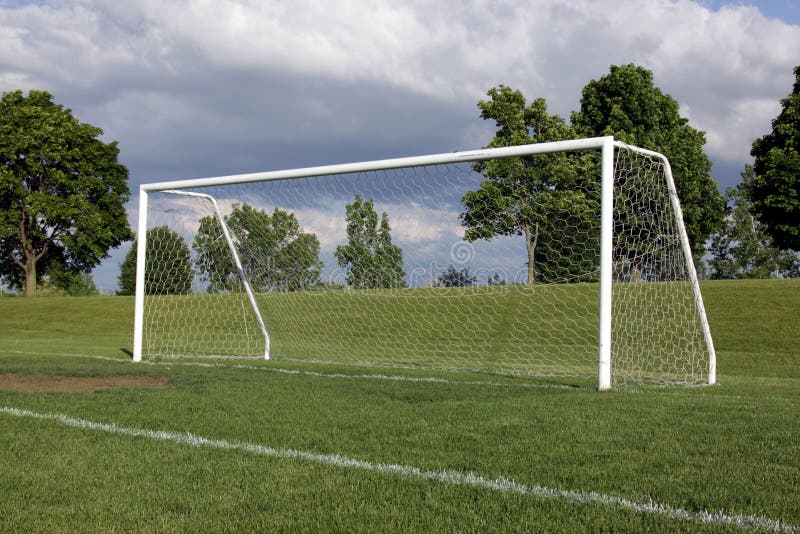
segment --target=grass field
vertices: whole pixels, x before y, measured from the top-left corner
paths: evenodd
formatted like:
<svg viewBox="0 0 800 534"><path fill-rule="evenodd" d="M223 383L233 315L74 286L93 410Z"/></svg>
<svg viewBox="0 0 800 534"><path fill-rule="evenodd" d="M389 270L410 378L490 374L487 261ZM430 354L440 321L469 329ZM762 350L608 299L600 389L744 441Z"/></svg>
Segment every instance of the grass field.
<svg viewBox="0 0 800 534"><path fill-rule="evenodd" d="M285 361L130 363L133 300L121 297L21 299L0 297L0 377L21 376L52 389L0 387L0 531L234 531L253 530L334 531L736 531L742 529L797 531L800 518L800 281L705 282L703 291L718 352L718 387L633 387L601 394L569 381L404 369L376 369ZM133 375L163 379L158 387L62 388L57 377L108 381Z"/></svg>
<svg viewBox="0 0 800 534"><path fill-rule="evenodd" d="M571 383L591 386L597 382L598 364L597 344L599 287L596 283L553 284L391 289L383 290L272 292L255 297L270 336L270 357L281 361L297 360L385 367L455 369L497 374L570 377ZM615 285L613 333L614 380L621 384L629 380L691 384L708 384L708 355L689 281ZM148 296L145 300L143 354L161 357L172 355L218 357L244 354L263 358L266 343L244 292L219 295L199 292L187 295Z"/></svg>

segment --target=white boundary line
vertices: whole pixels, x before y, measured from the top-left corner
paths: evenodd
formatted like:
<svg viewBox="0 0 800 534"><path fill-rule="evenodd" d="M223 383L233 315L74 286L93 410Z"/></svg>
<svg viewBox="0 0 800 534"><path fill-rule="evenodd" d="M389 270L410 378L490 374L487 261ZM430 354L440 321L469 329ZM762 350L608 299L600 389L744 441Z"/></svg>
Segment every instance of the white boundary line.
<svg viewBox="0 0 800 534"><path fill-rule="evenodd" d="M535 485L527 485L502 477L492 479L471 473L463 473L455 471L434 471L396 464L373 463L336 454L321 454L291 449L278 449L258 444L207 438L189 433L178 433L167 431L124 427L113 424L95 422L62 414L48 414L10 407L0 406L0 413L13 416L53 421L72 427L134 437L142 437L154 440L192 446L243 452L277 458L310 462L340 468L353 469L409 478L415 478L459 486L466 486L506 493L514 493L546 499L557 499L579 504L597 504L641 514L663 515L671 519L692 521L713 525L731 525L741 528L758 529L778 532L797 533L798 527L779 520L758 516L702 511L697 512L653 502L638 502L625 498L577 490L566 490Z"/></svg>

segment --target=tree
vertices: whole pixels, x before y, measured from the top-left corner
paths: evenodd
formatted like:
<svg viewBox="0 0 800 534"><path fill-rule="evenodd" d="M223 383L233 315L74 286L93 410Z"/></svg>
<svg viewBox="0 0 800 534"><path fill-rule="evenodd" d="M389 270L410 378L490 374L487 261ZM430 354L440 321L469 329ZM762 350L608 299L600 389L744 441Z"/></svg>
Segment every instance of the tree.
<svg viewBox="0 0 800 534"><path fill-rule="evenodd" d="M458 271L453 265L449 265L446 271L442 272L438 275L437 284L438 287L464 287L473 286L477 279L469 274L469 268L465 267Z"/></svg>
<svg viewBox="0 0 800 534"><path fill-rule="evenodd" d="M88 273L108 255L108 250L133 237L123 208L130 195L127 183L128 170L117 161L119 151L116 142L104 143L97 138L103 134L101 129L78 121L68 109L54 103L49 92L31 90L27 97L19 90L3 94L0 104L0 279L11 287L24 289L25 296L35 296L37 285L51 266L57 266L67 272Z"/></svg>
<svg viewBox="0 0 800 534"><path fill-rule="evenodd" d="M496 271L488 280L488 286L505 286L507 283L505 279Z"/></svg>
<svg viewBox="0 0 800 534"><path fill-rule="evenodd" d="M593 163L584 156L561 153L534 157L492 160L477 163L474 168L486 176L478 190L467 192L462 199L465 210L460 216L462 225L466 227L465 240L472 241L504 235L524 235L527 253L528 284L533 286L537 280L552 281L565 279L595 270L586 266L596 261L597 254L593 252L599 245L597 226L599 181L585 178L597 174L585 172ZM498 129L494 138L486 148L491 148L570 139L575 136L562 117L548 114L545 100L540 98L529 105L520 91L501 85L488 91L489 100L478 102L482 119L495 121ZM574 249L586 251L579 256L570 252Z"/></svg>
<svg viewBox="0 0 800 534"><path fill-rule="evenodd" d="M752 204L754 213L764 226L764 231L773 238L777 247L800 251L800 65L794 68L795 80L792 93L781 101L782 111L772 123L772 132L753 142L751 153L754 158L755 178L745 187L745 193Z"/></svg>
<svg viewBox="0 0 800 534"><path fill-rule="evenodd" d="M270 214L263 210L258 210L247 204L236 205L224 219L237 244L241 262L252 288L257 291L294 291L312 288L319 284L322 264L319 258L320 244L318 238L312 233L304 232L294 214L277 208ZM231 291L238 287L239 278L229 246L222 236L222 230L215 216L201 218L199 230L192 245L197 255L197 267L202 279L208 282L210 291Z"/></svg>
<svg viewBox="0 0 800 534"><path fill-rule="evenodd" d="M188 245L180 235L166 226L160 226L147 230L147 250L145 264L145 293L149 295L154 294L162 295L169 294L187 294L191 292L195 272L192 266L191 255ZM119 295L135 295L136 283L137 255L138 241L136 239L121 265L121 270L118 279L120 287Z"/></svg>
<svg viewBox="0 0 800 534"><path fill-rule="evenodd" d="M90 273L65 271L59 263L48 270L48 279L46 283L65 295L70 296L88 296L97 295L98 291Z"/></svg>
<svg viewBox="0 0 800 534"><path fill-rule="evenodd" d="M781 250L774 245L772 239L765 231L764 226L754 216L751 203L745 192L755 178L753 166L747 165L742 175L743 182L736 188L729 188L727 194L731 207L724 230L720 233L713 236L709 251L711 257L709 264L711 271L711 278L718 279L749 278L794 277L800 275L800 260L795 253Z"/></svg>
<svg viewBox="0 0 800 534"><path fill-rule="evenodd" d="M347 282L353 289L396 288L406 287L401 249L392 243L391 230L387 213L381 214L380 223L372 200L364 201L357 194L354 201L346 206L347 236L349 244L337 246L335 253L339 266L347 271Z"/></svg>
<svg viewBox="0 0 800 534"><path fill-rule="evenodd" d="M711 176L711 163L704 151L705 133L690 126L687 119L679 115L679 103L654 85L652 72L635 64L611 66L609 74L586 85L583 90L580 111L573 112L571 122L577 133L586 137L611 135L624 142L662 153L669 159L683 212L687 233L696 257L702 256L707 238L710 234L721 229L725 211L725 200Z"/></svg>

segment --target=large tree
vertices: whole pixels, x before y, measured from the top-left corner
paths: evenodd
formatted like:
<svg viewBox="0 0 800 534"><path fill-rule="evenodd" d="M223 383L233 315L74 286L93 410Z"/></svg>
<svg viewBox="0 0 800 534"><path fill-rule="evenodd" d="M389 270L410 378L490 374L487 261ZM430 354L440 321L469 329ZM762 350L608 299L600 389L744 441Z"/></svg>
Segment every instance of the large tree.
<svg viewBox="0 0 800 534"><path fill-rule="evenodd" d="M159 226L147 230L147 238L145 268L145 293L162 295L187 294L191 292L195 272L192 265L190 250L183 238L176 232L165 226ZM138 242L137 238L123 261L118 279L120 287L118 295L134 295L136 287L137 256Z"/></svg>
<svg viewBox="0 0 800 534"><path fill-rule="evenodd" d="M772 123L772 132L757 140L753 144L751 154L755 158L754 163L755 176L746 187L745 192L753 205L753 209L765 230L774 240L777 247L800 251L800 65L794 68L795 80L792 93L781 101L782 111Z"/></svg>
<svg viewBox="0 0 800 534"><path fill-rule="evenodd" d="M766 234L764 227L757 219L752 210L752 204L744 193L755 178L753 166L747 165L742 175L742 182L737 188L729 188L726 195L730 203L730 211L723 231L713 236L709 250L710 258L711 278L718 279L788 277L797 277L800 273L800 258L794 253L780 249L774 245L772 238Z"/></svg>
<svg viewBox="0 0 800 534"><path fill-rule="evenodd" d="M527 253L528 284L532 286L538 281L552 281L568 279L593 271L599 239L597 234L599 181L585 178L594 174L585 170L593 164L587 158L573 154L560 153L533 157L492 160L477 163L474 168L486 177L477 190L468 192L461 198L465 209L459 218L466 229L464 238L470 241L512 235L523 235ZM489 100L478 101L482 119L495 121L498 132L486 148L492 148L564 140L575 136L561 116L548 114L545 99L538 98L529 105L520 91L501 85L488 91Z"/></svg>
<svg viewBox="0 0 800 534"><path fill-rule="evenodd" d="M711 176L711 163L704 151L705 133L690 126L687 119L680 115L677 101L654 85L652 71L630 64L621 66L611 66L609 74L587 84L583 89L580 110L572 114L571 122L577 133L585 137L611 135L624 142L663 153L669 159L682 208L688 236L696 257L702 256L707 238L710 234L721 229L725 212L725 200Z"/></svg>
<svg viewBox="0 0 800 534"><path fill-rule="evenodd" d="M117 161L119 151L116 142L104 143L98 139L103 133L101 129L78 121L69 110L53 102L53 97L48 92L31 90L26 97L20 90L4 93L0 102L0 279L12 287L23 288L25 296L35 296L37 284L53 265L67 272L88 273L108 255L108 251L132 237L123 205L129 199L128 170Z"/></svg>
<svg viewBox="0 0 800 534"><path fill-rule="evenodd" d="M346 229L348 244L337 246L335 253L339 266L347 271L347 282L353 289L396 288L406 287L401 249L392 243L388 214L384 212L379 219L372 200L365 201L357 194L353 202L346 206Z"/></svg>
<svg viewBox="0 0 800 534"><path fill-rule="evenodd" d="M270 214L246 204L237 204L224 219L236 242L243 267L254 290L259 291L294 291L313 288L319 284L322 264L319 259L320 243L315 234L304 232L294 214L277 208ZM208 282L210 291L232 291L239 285L239 278L231 252L227 243L222 237L222 230L215 216L201 218L199 230L192 245L197 255L197 266L202 278Z"/></svg>

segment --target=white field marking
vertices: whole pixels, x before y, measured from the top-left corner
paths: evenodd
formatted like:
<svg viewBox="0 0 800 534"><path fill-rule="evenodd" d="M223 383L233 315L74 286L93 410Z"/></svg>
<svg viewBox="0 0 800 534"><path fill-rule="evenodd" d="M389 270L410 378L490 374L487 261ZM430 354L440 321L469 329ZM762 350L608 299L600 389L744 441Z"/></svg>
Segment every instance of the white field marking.
<svg viewBox="0 0 800 534"><path fill-rule="evenodd" d="M637 502L626 498L602 494L594 491L566 490L522 483L503 477L489 479L471 472L465 473L454 471L432 471L404 465L375 463L335 454L321 454L291 449L278 449L258 444L207 438L189 433L179 433L167 431L124 427L113 424L95 422L62 414L48 414L10 407L0 406L0 412L12 416L55 421L71 427L192 446L243 452L283 459L298 460L340 468L353 469L409 478L416 478L460 486L467 486L508 493L513 493L548 499L557 499L580 504L597 504L641 514L652 514L665 516L672 519L692 521L715 525L730 525L742 528L767 530L776 532L797 533L798 527L779 520L758 516L704 511L691 511L654 502Z"/></svg>
<svg viewBox="0 0 800 534"><path fill-rule="evenodd" d="M358 379L392 381L416 383L436 383L460 385L537 389L553 389L575 391L588 391L595 392L596 388L553 384L515 383L510 382L453 380L437 377L414 377L403 375L330 373L281 368L240 364L235 364L171 361L166 362L149 360L143 360L140 364L165 367L178 366L209 368L229 368L260 371L280 374L335 379ZM705 398L748 402L769 401L796 403L798 399L786 397L770 396L755 398L739 395L694 393L691 398ZM0 350L0 354L25 354L96 359L121 363L131 363L131 359L105 356L70 353L52 353L33 351ZM616 390L616 393L631 394L652 394L673 397L683 397L681 393L665 386L654 386L650 388L627 388ZM712 390L719 386L676 386L680 391L687 390L696 391L704 389ZM293 361L308 363L316 363L312 361L298 359Z"/></svg>

